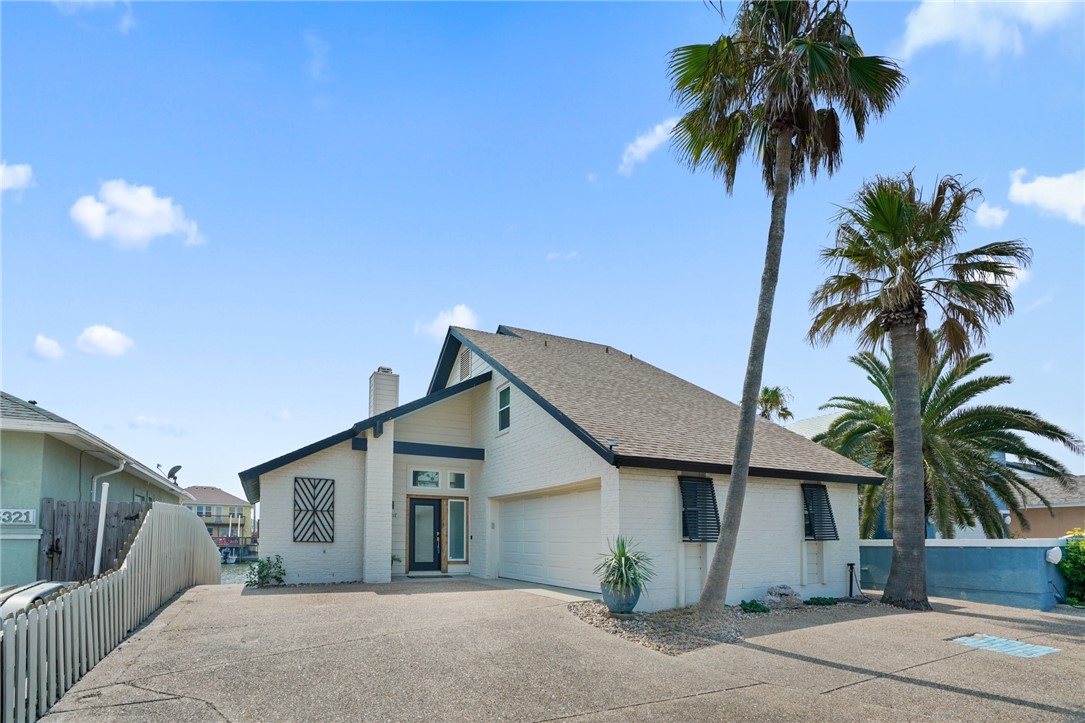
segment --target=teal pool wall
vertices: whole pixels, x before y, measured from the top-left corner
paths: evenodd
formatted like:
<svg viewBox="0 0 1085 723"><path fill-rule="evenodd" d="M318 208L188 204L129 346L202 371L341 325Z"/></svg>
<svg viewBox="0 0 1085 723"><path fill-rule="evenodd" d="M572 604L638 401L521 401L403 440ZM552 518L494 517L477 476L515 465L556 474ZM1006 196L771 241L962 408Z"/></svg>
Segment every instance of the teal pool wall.
<svg viewBox="0 0 1085 723"><path fill-rule="evenodd" d="M1022 546L1019 541L1011 541L1012 545L984 546L967 540L966 544L950 545L951 541L928 541L926 552L926 576L929 595L985 603L1049 611L1060 601L1065 591L1065 584L1055 565L1047 562L1045 556L1049 548L1065 544L1060 540L1037 540L1035 545ZM869 589L884 590L891 562L892 546L878 541L860 541L860 568L862 587Z"/></svg>

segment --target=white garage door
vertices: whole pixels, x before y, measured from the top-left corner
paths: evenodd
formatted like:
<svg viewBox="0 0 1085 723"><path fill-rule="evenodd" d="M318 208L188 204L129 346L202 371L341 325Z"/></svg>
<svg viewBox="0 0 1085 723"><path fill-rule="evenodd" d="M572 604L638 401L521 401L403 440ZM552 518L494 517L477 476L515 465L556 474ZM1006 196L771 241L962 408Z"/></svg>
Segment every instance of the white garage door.
<svg viewBox="0 0 1085 723"><path fill-rule="evenodd" d="M501 502L499 544L500 548L499 573L501 577L597 592L599 584L593 570L598 562L598 554L601 550L600 495L599 488L514 499Z"/></svg>

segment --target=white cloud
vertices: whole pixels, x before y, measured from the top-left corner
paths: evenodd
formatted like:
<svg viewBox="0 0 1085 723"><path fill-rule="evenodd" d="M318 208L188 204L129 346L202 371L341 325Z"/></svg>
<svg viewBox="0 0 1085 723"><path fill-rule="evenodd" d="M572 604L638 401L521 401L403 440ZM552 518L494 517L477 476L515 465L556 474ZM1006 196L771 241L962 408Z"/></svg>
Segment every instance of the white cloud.
<svg viewBox="0 0 1085 723"><path fill-rule="evenodd" d="M635 165L644 161L667 140L671 131L678 122L678 118L671 117L658 124L650 130L640 135L632 142L627 145L623 153L621 163L618 168L618 173L630 176Z"/></svg>
<svg viewBox="0 0 1085 723"><path fill-rule="evenodd" d="M89 354L112 356L120 356L129 350L134 344L133 340L123 333L104 325L95 325L85 328L76 341L76 346L80 351Z"/></svg>
<svg viewBox="0 0 1085 723"><path fill-rule="evenodd" d="M1006 280L1004 284L1009 291L1014 291L1029 279L1031 274L1027 269L1016 267L1012 277Z"/></svg>
<svg viewBox="0 0 1085 723"><path fill-rule="evenodd" d="M1031 181L1024 181L1027 171L1023 167L1010 174L1011 185L1008 198L1014 203L1036 206L1046 213L1062 217L1074 223L1085 225L1085 169L1055 177L1047 176L1037 176Z"/></svg>
<svg viewBox="0 0 1085 723"><path fill-rule="evenodd" d="M1048 292L1032 302L1026 307L1026 311L1030 311L1050 303L1054 300L1054 292Z"/></svg>
<svg viewBox="0 0 1085 723"><path fill-rule="evenodd" d="M477 314L467 306L463 304L457 304L451 309L440 311L433 320L424 324L416 321L415 333L424 333L438 340L443 340L449 326L456 326L468 328L477 328L479 321Z"/></svg>
<svg viewBox="0 0 1085 723"><path fill-rule="evenodd" d="M326 79L328 67L328 58L330 47L326 41L317 33L311 30L305 30L303 34L303 39L308 50L308 58L307 67L311 78L315 81L321 81Z"/></svg>
<svg viewBox="0 0 1085 723"><path fill-rule="evenodd" d="M60 344L54 339L38 334L35 339L32 349L33 354L39 359L44 360L55 360L59 359L64 355L64 351Z"/></svg>
<svg viewBox="0 0 1085 723"><path fill-rule="evenodd" d="M10 165L3 161L0 165L0 191L7 191L11 190L18 191L33 185L34 181L32 167L28 164L14 164Z"/></svg>
<svg viewBox="0 0 1085 723"><path fill-rule="evenodd" d="M290 410L284 406L274 410L269 414L272 418L278 421L288 421L290 418Z"/></svg>
<svg viewBox="0 0 1085 723"><path fill-rule="evenodd" d="M1074 2L997 2L969 0L950 2L943 0L925 0L907 16L905 35L900 41L898 54L907 60L924 48L946 43L956 43L966 50L982 52L989 60L1004 52L1020 55L1023 51L1025 31L1036 33L1053 28L1074 11Z"/></svg>
<svg viewBox="0 0 1085 723"><path fill-rule="evenodd" d="M1008 216L1008 211L1000 207L989 205L985 201L981 203L976 212L976 221L980 226L990 228L997 228L1002 226Z"/></svg>
<svg viewBox="0 0 1085 723"><path fill-rule="evenodd" d="M147 429L159 432L165 435L179 437L184 436L185 432L171 423L148 416L138 415L129 421L128 426L133 429Z"/></svg>
<svg viewBox="0 0 1085 723"><path fill-rule="evenodd" d="M597 174L593 173L588 173L586 176L586 180L591 183L595 183L596 182L598 178Z"/></svg>
<svg viewBox="0 0 1085 723"><path fill-rule="evenodd" d="M186 217L182 208L169 197L157 197L153 187L130 184L123 179L102 182L97 198L89 195L79 198L70 209L70 217L92 239L109 238L123 249L145 249L153 239L164 236L183 236L186 246L203 244L207 241L199 232L196 222Z"/></svg>
<svg viewBox="0 0 1085 723"><path fill-rule="evenodd" d="M114 0L53 0L54 7L63 14L70 15L83 10L112 9L118 5L122 6L122 14L118 22L118 29L122 34L126 34L136 25L130 2L126 0L119 3Z"/></svg>
<svg viewBox="0 0 1085 723"><path fill-rule="evenodd" d="M569 252L551 252L546 255L546 260L551 262L554 261L566 261L578 257L579 252L574 250Z"/></svg>

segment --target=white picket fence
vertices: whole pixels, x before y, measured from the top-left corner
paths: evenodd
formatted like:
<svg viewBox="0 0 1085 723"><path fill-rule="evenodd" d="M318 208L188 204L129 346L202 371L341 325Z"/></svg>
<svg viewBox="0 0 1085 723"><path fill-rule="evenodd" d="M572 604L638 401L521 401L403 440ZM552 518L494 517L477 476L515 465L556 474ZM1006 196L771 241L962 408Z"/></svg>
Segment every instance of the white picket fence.
<svg viewBox="0 0 1085 723"><path fill-rule="evenodd" d="M42 603L3 621L0 636L0 663L3 675L0 702L0 719L4 723L19 723L38 720L72 686L173 595L192 586L220 583L220 553L200 520L191 510L157 501L145 517L119 569L81 583Z"/></svg>

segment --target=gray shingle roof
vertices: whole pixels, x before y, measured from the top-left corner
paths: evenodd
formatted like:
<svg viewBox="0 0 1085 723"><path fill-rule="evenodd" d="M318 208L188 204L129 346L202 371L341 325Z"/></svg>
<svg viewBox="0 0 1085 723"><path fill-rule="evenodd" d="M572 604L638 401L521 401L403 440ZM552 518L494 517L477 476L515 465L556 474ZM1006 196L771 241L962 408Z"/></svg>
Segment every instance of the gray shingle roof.
<svg viewBox="0 0 1085 723"><path fill-rule="evenodd" d="M1085 476L1070 477L1071 482L1069 487L1064 487L1053 477L1039 477L1029 478L1027 481L1046 497L1049 503L1053 505L1072 505L1076 504L1085 506ZM1023 496L1027 507L1043 507L1042 502L1030 493L1026 492Z"/></svg>
<svg viewBox="0 0 1085 723"><path fill-rule="evenodd" d="M12 419L19 419L31 421L69 423L70 421L38 406L25 401L5 392L0 392L0 417Z"/></svg>
<svg viewBox="0 0 1085 723"><path fill-rule="evenodd" d="M501 327L517 336L457 328L455 332L522 382L604 447L609 439L619 442L613 451L621 458L677 462L676 469L691 469L695 466L731 467L740 407L734 403L612 347L510 327ZM751 464L752 473L771 471L798 479L832 478L878 482L882 476L799 435L758 418Z"/></svg>
<svg viewBox="0 0 1085 723"><path fill-rule="evenodd" d="M211 486L191 486L184 489L194 497L193 503L204 504L231 505L237 506L242 505L246 506L250 504L249 502L233 495L219 488Z"/></svg>

